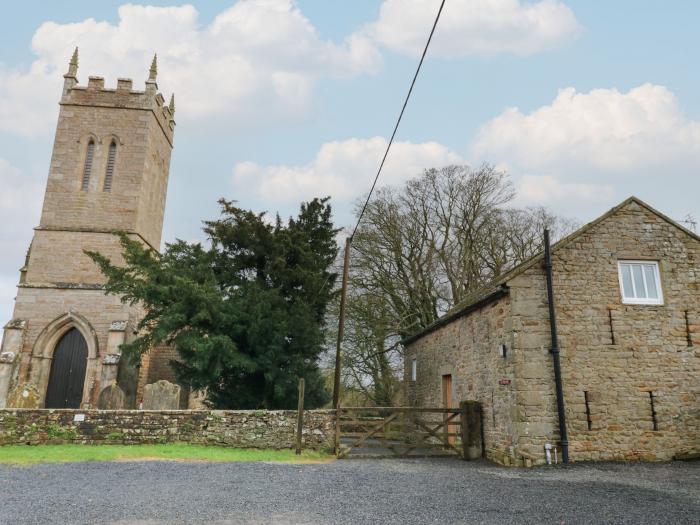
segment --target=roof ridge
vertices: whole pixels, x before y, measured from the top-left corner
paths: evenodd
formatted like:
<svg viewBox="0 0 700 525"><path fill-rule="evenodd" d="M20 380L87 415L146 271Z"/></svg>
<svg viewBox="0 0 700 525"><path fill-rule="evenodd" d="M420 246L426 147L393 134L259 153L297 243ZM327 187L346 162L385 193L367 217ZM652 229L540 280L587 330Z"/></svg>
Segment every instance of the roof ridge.
<svg viewBox="0 0 700 525"><path fill-rule="evenodd" d="M601 215L585 224L573 232L554 243L551 248L552 252L564 247L580 236L633 202L644 207L670 224L699 241L700 237L669 217L651 206L636 196L632 195ZM530 268L538 258L543 257L544 251L539 251L531 257L500 276L496 276L490 285L498 285L516 276Z"/></svg>
<svg viewBox="0 0 700 525"><path fill-rule="evenodd" d="M642 206L646 208L650 211L658 216L663 219L671 225L679 229L683 232L697 240L700 241L700 235L685 227L677 221L671 218L650 205L641 199L635 196L632 196L626 199L625 203L633 201Z"/></svg>
<svg viewBox="0 0 700 525"><path fill-rule="evenodd" d="M505 286L508 281L529 269L540 259L544 257L544 251L540 251L506 272L496 277L488 283L477 288L466 300L455 306L426 327L403 340L412 342L445 323L447 319L460 316L462 312L469 309L475 304L480 302L489 291L493 294L496 290ZM566 246L581 235L613 215L628 205L633 202L645 208L681 231L700 241L700 236L688 229L632 194L627 198L601 215L582 226L573 232L554 243L551 247L552 253Z"/></svg>

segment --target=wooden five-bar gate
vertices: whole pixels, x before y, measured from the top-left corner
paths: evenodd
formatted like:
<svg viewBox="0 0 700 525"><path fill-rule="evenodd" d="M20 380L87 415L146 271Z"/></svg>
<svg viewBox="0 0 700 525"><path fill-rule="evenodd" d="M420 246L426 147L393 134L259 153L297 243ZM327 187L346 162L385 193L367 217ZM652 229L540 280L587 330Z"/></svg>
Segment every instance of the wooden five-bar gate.
<svg viewBox="0 0 700 525"><path fill-rule="evenodd" d="M481 456L480 421L480 408L472 409L464 403L458 408L374 407L339 407L337 411L335 451L338 458L369 457L373 458L388 457L404 458L409 457L458 457L466 459L474 459ZM479 435L478 450L474 450L473 436ZM476 412L477 418L472 417Z"/></svg>

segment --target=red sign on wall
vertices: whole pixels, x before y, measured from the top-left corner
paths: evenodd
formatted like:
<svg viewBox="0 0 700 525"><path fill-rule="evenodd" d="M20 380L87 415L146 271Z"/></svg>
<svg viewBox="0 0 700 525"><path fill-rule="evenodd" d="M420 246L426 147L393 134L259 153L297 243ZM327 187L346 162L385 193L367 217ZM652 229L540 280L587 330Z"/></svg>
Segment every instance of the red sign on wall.
<svg viewBox="0 0 700 525"><path fill-rule="evenodd" d="M511 379L505 378L503 378L499 380L499 384L502 385L510 385L511 383Z"/></svg>

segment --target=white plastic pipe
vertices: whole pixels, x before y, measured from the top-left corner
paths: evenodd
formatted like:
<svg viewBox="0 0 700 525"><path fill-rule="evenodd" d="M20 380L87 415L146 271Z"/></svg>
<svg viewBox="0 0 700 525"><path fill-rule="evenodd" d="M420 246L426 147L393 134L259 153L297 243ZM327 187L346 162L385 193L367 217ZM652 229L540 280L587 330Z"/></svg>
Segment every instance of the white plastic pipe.
<svg viewBox="0 0 700 525"><path fill-rule="evenodd" d="M547 464L550 465L552 464L551 450L552 446L550 443L546 443L544 447L545 448L546 460Z"/></svg>

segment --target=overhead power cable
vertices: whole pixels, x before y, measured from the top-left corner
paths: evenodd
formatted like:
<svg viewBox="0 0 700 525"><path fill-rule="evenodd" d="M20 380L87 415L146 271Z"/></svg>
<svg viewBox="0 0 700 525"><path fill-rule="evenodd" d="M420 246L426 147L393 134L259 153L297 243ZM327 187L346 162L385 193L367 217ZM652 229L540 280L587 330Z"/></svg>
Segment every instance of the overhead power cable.
<svg viewBox="0 0 700 525"><path fill-rule="evenodd" d="M393 142L406 108L429 47L446 0L442 0L435 19L410 86L394 128L369 192L361 210L354 228L349 239L353 238L359 226L370 200L377 183Z"/></svg>
<svg viewBox="0 0 700 525"><path fill-rule="evenodd" d="M350 253L350 245L363 217L379 178L411 95L426 55L446 0L442 0L412 81L386 149L368 194L351 235L346 238L340 300L340 305L335 362L333 398L333 408L338 409L340 398L340 390L341 386L340 375L342 360L341 350L344 331L345 308L348 280ZM339 446L336 442L336 453ZM325 288L325 283L321 289Z"/></svg>

